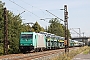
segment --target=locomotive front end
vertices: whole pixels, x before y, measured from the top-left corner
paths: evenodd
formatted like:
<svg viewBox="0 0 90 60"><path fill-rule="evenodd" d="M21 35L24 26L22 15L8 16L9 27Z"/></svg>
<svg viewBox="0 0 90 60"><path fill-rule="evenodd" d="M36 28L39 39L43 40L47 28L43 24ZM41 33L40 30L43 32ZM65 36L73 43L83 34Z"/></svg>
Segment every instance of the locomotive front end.
<svg viewBox="0 0 90 60"><path fill-rule="evenodd" d="M33 49L34 49L33 42L33 34L28 32L22 32L20 38L20 42L19 47L21 52L25 52L30 51Z"/></svg>

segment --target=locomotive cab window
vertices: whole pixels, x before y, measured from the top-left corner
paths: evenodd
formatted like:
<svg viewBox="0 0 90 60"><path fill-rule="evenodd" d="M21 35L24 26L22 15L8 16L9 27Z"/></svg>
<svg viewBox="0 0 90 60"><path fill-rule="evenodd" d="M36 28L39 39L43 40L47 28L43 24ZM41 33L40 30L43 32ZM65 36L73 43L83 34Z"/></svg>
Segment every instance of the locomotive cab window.
<svg viewBox="0 0 90 60"><path fill-rule="evenodd" d="M33 38L33 34L23 34L22 33L21 38L28 38L32 39Z"/></svg>

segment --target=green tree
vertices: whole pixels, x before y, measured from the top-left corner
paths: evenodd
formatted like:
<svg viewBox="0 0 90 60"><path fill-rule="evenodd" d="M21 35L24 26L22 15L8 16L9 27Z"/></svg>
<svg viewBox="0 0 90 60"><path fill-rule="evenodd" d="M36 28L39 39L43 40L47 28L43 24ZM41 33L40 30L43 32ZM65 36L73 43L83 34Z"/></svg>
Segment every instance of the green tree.
<svg viewBox="0 0 90 60"><path fill-rule="evenodd" d="M11 12L9 10L7 15L8 17L8 39L10 43L9 46L9 50L8 48L9 53L18 53L19 47L19 42L20 34L22 26L22 24L21 26L22 21L20 17L21 16L15 15Z"/></svg>
<svg viewBox="0 0 90 60"><path fill-rule="evenodd" d="M52 19L48 22L51 23L49 27L48 25L48 32L55 34L59 36L64 36L64 31L62 26L57 18L53 19Z"/></svg>
<svg viewBox="0 0 90 60"><path fill-rule="evenodd" d="M42 31L45 29L41 27L40 26L36 21L35 25L34 23L35 27L33 26L34 27L30 27L30 25L22 24L22 20L20 16L18 15L14 15L12 11L11 13L8 9L7 11L9 12L7 12L8 24L8 35L9 47L8 52L9 50L9 54L15 53L19 53L19 47L20 33L22 32L33 31L40 32L38 31ZM2 3L2 1L0 1L0 54L3 54L3 48L4 34L4 22L3 11L4 7L3 7L5 3Z"/></svg>
<svg viewBox="0 0 90 60"><path fill-rule="evenodd" d="M3 16L3 10L5 3L2 3L2 1L0 1L0 55L4 54L3 53L3 43L4 33L3 35L4 31L4 22L3 19L4 21Z"/></svg>
<svg viewBox="0 0 90 60"><path fill-rule="evenodd" d="M32 27L33 28L36 33L37 31L37 33L41 31L45 31L44 28L39 25L37 21Z"/></svg>
<svg viewBox="0 0 90 60"><path fill-rule="evenodd" d="M10 43L9 46L9 50L8 48L9 53L18 53L19 51L19 44L20 32L23 32L28 30L28 27L31 27L24 24L22 24L22 20L20 16L18 15L14 15L12 11L11 13L8 9L7 11L8 25L8 39ZM1 0L0 3L0 54L3 54L3 48L4 34L4 21L3 12L4 6L3 8L4 4L4 2L3 4Z"/></svg>

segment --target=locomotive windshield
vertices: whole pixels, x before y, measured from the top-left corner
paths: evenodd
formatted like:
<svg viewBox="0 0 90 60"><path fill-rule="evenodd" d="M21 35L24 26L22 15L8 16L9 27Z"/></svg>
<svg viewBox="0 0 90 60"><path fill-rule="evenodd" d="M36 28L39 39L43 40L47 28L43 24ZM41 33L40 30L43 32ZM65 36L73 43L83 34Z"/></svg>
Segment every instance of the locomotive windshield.
<svg viewBox="0 0 90 60"><path fill-rule="evenodd" d="M33 34L21 34L21 38L31 38L32 39L33 38Z"/></svg>

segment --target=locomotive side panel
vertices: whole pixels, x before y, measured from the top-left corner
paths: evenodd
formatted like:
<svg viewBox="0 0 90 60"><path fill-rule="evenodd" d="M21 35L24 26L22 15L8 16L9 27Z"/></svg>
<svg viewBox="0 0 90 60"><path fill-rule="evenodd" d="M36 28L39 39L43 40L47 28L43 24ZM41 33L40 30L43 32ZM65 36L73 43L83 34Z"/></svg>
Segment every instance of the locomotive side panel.
<svg viewBox="0 0 90 60"><path fill-rule="evenodd" d="M37 38L38 36L37 41L37 48L44 47L46 48L45 36L42 34L37 33Z"/></svg>

